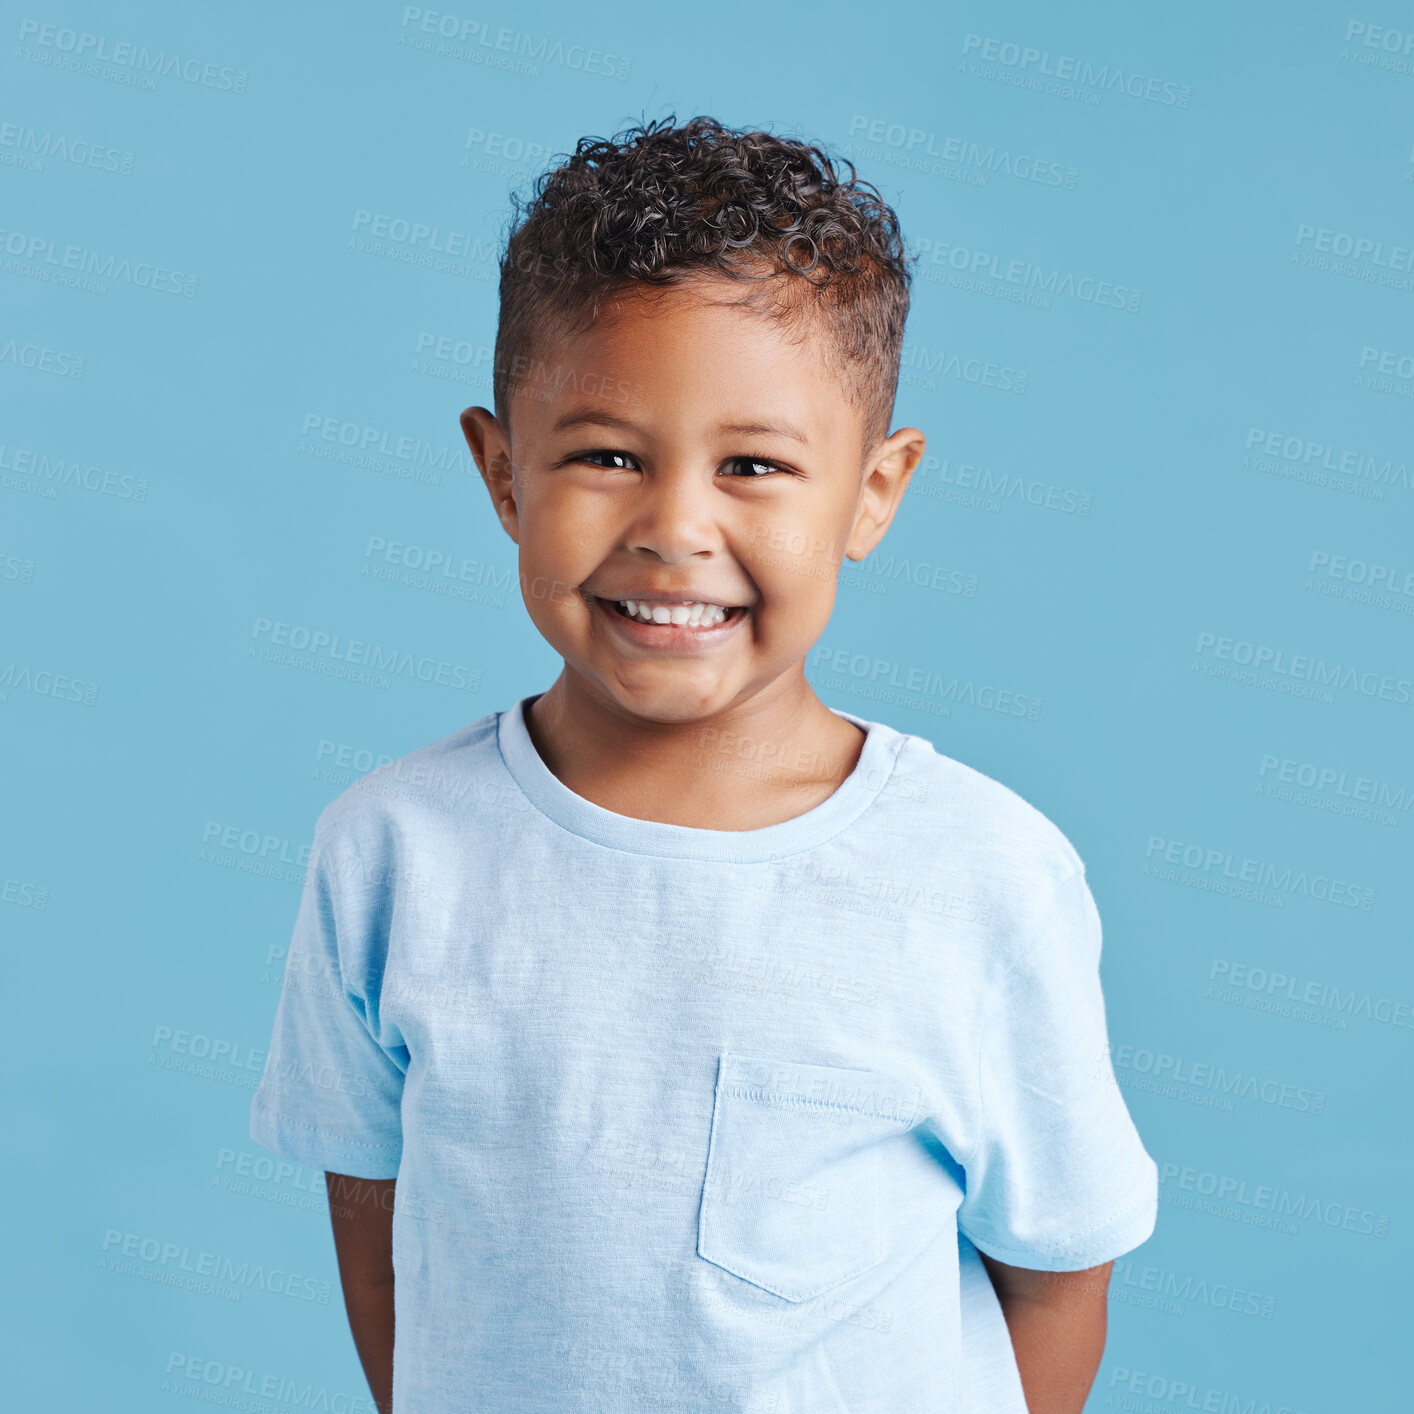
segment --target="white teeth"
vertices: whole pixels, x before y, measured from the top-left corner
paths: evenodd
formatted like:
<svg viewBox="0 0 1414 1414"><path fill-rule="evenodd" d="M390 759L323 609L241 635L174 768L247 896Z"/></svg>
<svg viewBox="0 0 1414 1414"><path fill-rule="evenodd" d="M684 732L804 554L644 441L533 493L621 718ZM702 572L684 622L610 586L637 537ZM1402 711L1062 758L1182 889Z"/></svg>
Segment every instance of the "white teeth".
<svg viewBox="0 0 1414 1414"><path fill-rule="evenodd" d="M685 602L672 604L630 601L618 601L629 616L643 622L680 625L686 624L692 627L711 628L726 620L727 611L718 605L699 602Z"/></svg>

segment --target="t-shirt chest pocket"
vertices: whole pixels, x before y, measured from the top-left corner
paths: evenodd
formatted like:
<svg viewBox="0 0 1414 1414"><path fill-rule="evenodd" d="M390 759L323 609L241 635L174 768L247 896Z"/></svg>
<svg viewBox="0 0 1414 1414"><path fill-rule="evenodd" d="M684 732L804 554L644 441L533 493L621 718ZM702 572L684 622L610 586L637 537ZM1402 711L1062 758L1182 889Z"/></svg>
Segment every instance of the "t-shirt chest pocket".
<svg viewBox="0 0 1414 1414"><path fill-rule="evenodd" d="M789 1301L802 1302L872 1269L885 1257L883 1152L915 1124L921 1090L868 1070L810 1064L724 1053L720 1059L698 1229L698 1254L709 1262Z"/></svg>

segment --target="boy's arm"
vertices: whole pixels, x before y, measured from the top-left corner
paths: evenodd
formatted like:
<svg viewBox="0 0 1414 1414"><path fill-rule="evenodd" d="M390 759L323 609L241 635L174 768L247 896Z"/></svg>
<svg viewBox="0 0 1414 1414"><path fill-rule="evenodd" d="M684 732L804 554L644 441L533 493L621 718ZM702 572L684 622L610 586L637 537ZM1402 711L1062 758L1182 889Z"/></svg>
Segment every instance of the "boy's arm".
<svg viewBox="0 0 1414 1414"><path fill-rule="evenodd" d="M394 1273L392 1255L392 1223L397 1179L367 1180L326 1171L330 1213L346 1309L353 1337L375 1404L381 1414L391 1414L394 1331Z"/></svg>
<svg viewBox="0 0 1414 1414"><path fill-rule="evenodd" d="M1042 1271L1008 1265L979 1252L994 1286L1006 1320L1029 1414L1081 1414L1100 1362L1106 1340L1108 1289L1113 1261L1079 1271Z"/></svg>

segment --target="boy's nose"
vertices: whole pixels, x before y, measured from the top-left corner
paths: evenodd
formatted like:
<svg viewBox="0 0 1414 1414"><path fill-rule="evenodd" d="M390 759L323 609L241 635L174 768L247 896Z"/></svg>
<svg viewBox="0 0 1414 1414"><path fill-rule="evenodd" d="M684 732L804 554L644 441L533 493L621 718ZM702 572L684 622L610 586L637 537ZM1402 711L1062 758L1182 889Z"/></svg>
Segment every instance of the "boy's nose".
<svg viewBox="0 0 1414 1414"><path fill-rule="evenodd" d="M690 475L670 473L646 478L634 500L625 535L626 547L634 550L647 549L669 563L695 554L719 548L722 540L711 483Z"/></svg>

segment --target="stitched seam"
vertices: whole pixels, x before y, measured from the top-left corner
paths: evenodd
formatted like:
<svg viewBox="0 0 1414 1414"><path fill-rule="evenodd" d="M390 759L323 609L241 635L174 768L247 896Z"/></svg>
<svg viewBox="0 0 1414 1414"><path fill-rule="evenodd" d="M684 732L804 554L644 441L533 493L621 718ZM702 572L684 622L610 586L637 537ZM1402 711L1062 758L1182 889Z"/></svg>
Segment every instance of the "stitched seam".
<svg viewBox="0 0 1414 1414"><path fill-rule="evenodd" d="M837 1111L859 1117L881 1119L889 1122L911 1125L916 1117L918 1108L916 1100L907 1121L896 1115L879 1113L873 1110L801 1097L784 1096L760 1087L750 1087L735 1082L721 1087L721 1093L737 1098L746 1098L773 1105L788 1106Z"/></svg>
<svg viewBox="0 0 1414 1414"><path fill-rule="evenodd" d="M740 867L753 866L768 866L821 848L855 825L864 814L875 806L897 773L897 766L909 734L900 734L900 740L893 743L881 786L850 818L843 820L836 831L827 838L760 858L752 857L744 859L708 857L693 853L664 852L641 846L630 847L581 833L577 829L560 822L529 794L519 780L500 746L498 729L497 736L498 756L507 775L528 806L544 820L576 841L615 853L637 858L684 860L711 865Z"/></svg>
<svg viewBox="0 0 1414 1414"><path fill-rule="evenodd" d="M255 1100L254 1104L271 1118L275 1125L312 1131L322 1139L351 1147L370 1148L390 1148L401 1147L398 1143L387 1142L383 1143L345 1139L330 1135L319 1126L306 1122L290 1119L282 1115L261 1101Z"/></svg>
<svg viewBox="0 0 1414 1414"><path fill-rule="evenodd" d="M1072 1235L1072 1241L1087 1237L1095 1232L1111 1225L1120 1219L1128 1216L1141 1207L1147 1208L1150 1198L1145 1194L1113 1213L1108 1217L1086 1229Z"/></svg>
<svg viewBox="0 0 1414 1414"><path fill-rule="evenodd" d="M729 1265L733 1257L712 1257L702 1250L704 1246L712 1247L715 1239L713 1181L719 1155L721 1095L733 1090L749 1094L748 1086L721 1086L714 1105L699 1213L698 1253L703 1259L749 1283L793 1303L809 1301L879 1265L884 1260L879 1222L878 1162L876 1157L872 1166L873 1184L875 1255L872 1260L831 1281L826 1285L798 1295L792 1295L781 1286L760 1275L751 1275L740 1266ZM823 1102L803 1101L804 1106L817 1105L823 1108L844 1108Z"/></svg>
<svg viewBox="0 0 1414 1414"><path fill-rule="evenodd" d="M1059 1253L1063 1253L1068 1246L1110 1226L1119 1220L1131 1216L1136 1210L1147 1207L1150 1200L1147 1196L1141 1196L1131 1203L1113 1213L1108 1217L1086 1229L1068 1235L1064 1242L1053 1242L1034 1250ZM1010 1251L1023 1252L1031 1250L1011 1244L992 1241L991 1245Z"/></svg>

